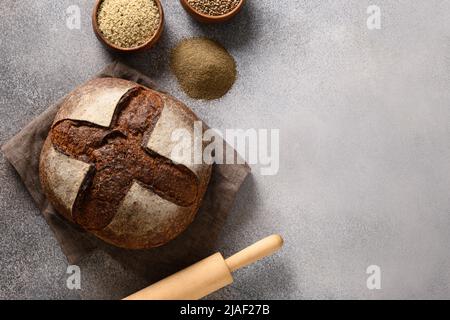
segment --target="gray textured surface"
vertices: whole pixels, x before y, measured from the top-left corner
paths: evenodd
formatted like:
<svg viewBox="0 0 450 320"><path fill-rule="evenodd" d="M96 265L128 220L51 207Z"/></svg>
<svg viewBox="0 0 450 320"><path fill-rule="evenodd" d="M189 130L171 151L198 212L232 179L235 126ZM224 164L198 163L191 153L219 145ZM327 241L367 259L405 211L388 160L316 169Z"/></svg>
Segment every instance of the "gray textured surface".
<svg viewBox="0 0 450 320"><path fill-rule="evenodd" d="M281 128L281 164L279 174L272 177L260 176L256 166L253 175L245 184L221 236L220 247L228 254L270 233L279 232L286 238L286 245L282 253L238 273L234 285L211 296L217 298L450 298L450 108L450 1L375 1L382 9L382 30L370 31L365 26L367 1L249 1L244 11L231 24L220 26L202 26L190 20L177 1L163 0L167 19L163 39L150 53L121 58L126 62L155 78L161 86L188 103L210 125L219 128ZM1 7L0 34L0 143L4 142L47 106L95 73L115 57L104 50L94 37L90 24L91 1L4 0ZM82 291L69 291L65 285L67 263L50 231L11 167L0 157L0 298L119 298L120 288L141 287L140 279L126 278L126 271L103 254L95 254L82 262ZM212 102L193 101L181 93L167 66L168 51L180 38L205 35L221 41L237 59L239 79L229 94L220 100ZM366 267L377 263L382 269L382 290L370 292L366 287ZM81 6L82 30L69 30L65 25L65 9L74 4Z"/></svg>

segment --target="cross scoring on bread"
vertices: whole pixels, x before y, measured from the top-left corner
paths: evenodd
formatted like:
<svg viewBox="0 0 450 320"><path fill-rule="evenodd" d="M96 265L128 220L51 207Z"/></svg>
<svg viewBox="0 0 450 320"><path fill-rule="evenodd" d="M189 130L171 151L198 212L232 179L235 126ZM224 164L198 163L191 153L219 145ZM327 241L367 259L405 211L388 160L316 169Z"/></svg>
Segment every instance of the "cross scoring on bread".
<svg viewBox="0 0 450 320"><path fill-rule="evenodd" d="M180 206L187 207L192 205L196 200L199 182L195 174L183 165L174 164L171 160L145 148L144 144L162 113L162 101L157 95L141 88L137 88L129 92L118 104L116 114L113 118L109 128L105 128L86 122L65 119L55 124L51 131L51 138L54 147L61 152L78 160L91 164L93 168L86 178L75 201L72 212L72 219L86 229L100 230L110 223L134 180L163 198Z"/></svg>

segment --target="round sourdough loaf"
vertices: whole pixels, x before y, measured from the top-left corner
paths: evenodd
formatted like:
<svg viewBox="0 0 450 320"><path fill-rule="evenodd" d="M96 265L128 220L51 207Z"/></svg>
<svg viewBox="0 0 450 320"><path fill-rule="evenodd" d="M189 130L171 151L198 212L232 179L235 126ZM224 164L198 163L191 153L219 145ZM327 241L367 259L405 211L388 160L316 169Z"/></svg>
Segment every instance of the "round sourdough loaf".
<svg viewBox="0 0 450 320"><path fill-rule="evenodd" d="M182 232L193 221L207 187L211 173L211 165L193 163L194 141L194 122L199 120L192 111L171 97L126 80L111 78L102 78L93 80L75 90L66 97L54 121L41 153L40 164L40 178L43 189L49 200L59 213L69 220L107 242L120 247L135 249L156 247L166 243ZM190 152L180 152L174 157L172 150L177 142L172 140L172 133L178 129L182 129L191 142Z"/></svg>

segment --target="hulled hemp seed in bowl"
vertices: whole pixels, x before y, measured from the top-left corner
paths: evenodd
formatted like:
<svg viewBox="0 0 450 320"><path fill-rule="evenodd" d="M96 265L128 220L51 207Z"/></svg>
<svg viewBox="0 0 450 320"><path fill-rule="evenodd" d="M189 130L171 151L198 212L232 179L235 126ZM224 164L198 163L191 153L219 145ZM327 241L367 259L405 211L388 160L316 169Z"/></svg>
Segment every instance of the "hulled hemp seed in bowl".
<svg viewBox="0 0 450 320"><path fill-rule="evenodd" d="M128 49L139 47L144 45L151 40L159 29L162 16L158 6L155 0L102 0L97 9L97 24L98 30L105 39L116 47Z"/></svg>

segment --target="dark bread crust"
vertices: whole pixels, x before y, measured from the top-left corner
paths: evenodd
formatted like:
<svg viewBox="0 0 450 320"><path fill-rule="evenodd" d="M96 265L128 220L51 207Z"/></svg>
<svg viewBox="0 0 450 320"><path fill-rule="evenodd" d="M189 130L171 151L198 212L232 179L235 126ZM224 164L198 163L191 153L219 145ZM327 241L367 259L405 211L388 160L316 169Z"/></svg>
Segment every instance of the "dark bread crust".
<svg viewBox="0 0 450 320"><path fill-rule="evenodd" d="M100 88L124 87L128 90L118 103L110 126L106 127L80 120L71 120L70 113L74 111L73 104L63 105L47 138L42 151L43 156L52 148L71 158L90 164L93 169L88 171L71 210L60 202L49 185L46 169L42 162L45 157L41 156L40 177L44 191L57 211L73 222L92 232L105 241L120 247L137 249L159 246L171 240L184 230L193 221L207 187L211 173L211 165L199 177L189 169L145 148L146 142L160 116L168 97L152 90L137 85L133 88L131 84L117 79L100 79ZM107 227L115 218L118 209L122 204L134 181L144 188L150 190L161 198L178 205L176 219L168 219L158 231L143 235L131 232L132 226L124 224L123 229L129 231L122 233ZM83 86L75 91L75 97L69 97L67 101L75 101L78 105L83 98ZM198 120L194 113L181 104L175 103L181 112L188 114L192 121ZM95 80L85 85L89 92L95 91L96 85ZM153 218L148 216L149 222Z"/></svg>
<svg viewBox="0 0 450 320"><path fill-rule="evenodd" d="M87 123L70 120L63 120L55 124L51 131L51 138L54 148L75 159L95 165L95 172L87 178L84 190L80 190L74 206L72 217L75 222L87 229L100 230L106 227L113 219L119 206L131 186L132 180L137 180L143 185L162 197L182 206L191 206L196 199L198 180L194 173L185 167L173 164L170 160L155 154L151 155L143 148L144 134L150 134L161 112L162 106L161 99L149 91L138 88L127 93L127 97L120 102L118 107L119 111L109 128L103 128Z"/></svg>

